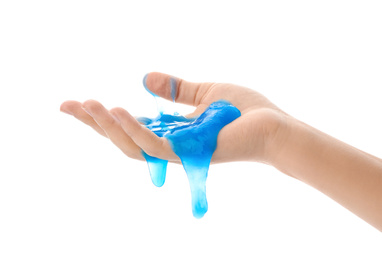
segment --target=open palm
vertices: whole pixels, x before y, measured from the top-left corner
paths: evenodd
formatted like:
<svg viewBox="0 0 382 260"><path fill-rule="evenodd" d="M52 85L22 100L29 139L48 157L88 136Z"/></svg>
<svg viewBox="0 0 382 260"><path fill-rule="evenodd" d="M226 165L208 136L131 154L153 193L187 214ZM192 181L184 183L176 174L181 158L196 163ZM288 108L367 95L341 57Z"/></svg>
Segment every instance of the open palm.
<svg viewBox="0 0 382 260"><path fill-rule="evenodd" d="M161 73L152 72L145 77L145 87L151 92L163 98L170 100L174 97L176 102L191 105L196 107L195 111L189 116L195 116L200 114L212 103L221 99L229 101L241 111L242 116L224 127L220 132L218 136L217 148L212 157L212 163L234 161L258 161L267 162L267 148L272 142L274 136L277 132L278 127L283 121L285 113L278 108L262 95L255 91L247 88L231 84L217 83L193 83ZM181 162L172 150L166 138L160 138L141 124L123 108L115 108L108 110L95 100L89 100L83 103L75 101L66 101L61 106L61 111L68 113L93 128L99 133L108 138L128 156L135 159L143 160L142 150L151 156L175 162Z"/></svg>

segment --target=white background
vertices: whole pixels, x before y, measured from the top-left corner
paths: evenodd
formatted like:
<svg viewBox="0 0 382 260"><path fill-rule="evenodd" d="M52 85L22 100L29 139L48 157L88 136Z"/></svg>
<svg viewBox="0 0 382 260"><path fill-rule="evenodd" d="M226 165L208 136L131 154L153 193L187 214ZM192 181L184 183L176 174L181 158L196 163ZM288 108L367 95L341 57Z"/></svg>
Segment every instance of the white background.
<svg viewBox="0 0 382 260"><path fill-rule="evenodd" d="M152 184L145 163L127 158L106 139L71 117L59 112L60 103L68 99L83 101L92 98L103 102L107 108L122 106L135 115L152 116L156 114L154 100L142 87L142 78L149 71L160 71L192 81L230 82L256 89L291 115L337 138L378 157L382 156L381 89L382 85L382 6L379 1L106 1L0 1L0 221L0 259L222 259L371 259L382 259L382 236L380 232L316 190L279 172L270 166L252 163L233 163L211 166L207 185L209 211L202 220L192 218L187 178L181 166L170 165L165 185L158 189Z"/></svg>

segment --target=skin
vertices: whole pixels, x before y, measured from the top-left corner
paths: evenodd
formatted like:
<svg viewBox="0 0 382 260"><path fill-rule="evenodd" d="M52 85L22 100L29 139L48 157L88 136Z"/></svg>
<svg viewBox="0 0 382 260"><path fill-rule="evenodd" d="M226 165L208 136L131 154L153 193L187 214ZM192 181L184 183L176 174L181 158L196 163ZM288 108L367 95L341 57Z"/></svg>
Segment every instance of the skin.
<svg viewBox="0 0 382 260"><path fill-rule="evenodd" d="M253 90L232 84L212 83L193 83L161 73L154 72L148 74L146 78L146 88L151 92L165 99L172 100L171 86L176 81L175 96L176 102L194 106L195 110L189 117L201 114L212 102L222 99L229 101L241 111L242 116L226 126L219 132L217 146L212 158L212 163L217 163L235 161L252 161L261 162L274 166L282 172L312 186L330 197L378 229L382 232L382 160L344 143L292 117L284 112L259 93ZM75 101L67 101L62 104L60 110L73 116L84 123L90 126L100 134L108 138L130 158L144 160L141 151L145 151L149 155L180 164L180 160L173 152L166 138L160 138L142 125L123 108L115 108L108 110L97 101L89 100L83 103Z"/></svg>

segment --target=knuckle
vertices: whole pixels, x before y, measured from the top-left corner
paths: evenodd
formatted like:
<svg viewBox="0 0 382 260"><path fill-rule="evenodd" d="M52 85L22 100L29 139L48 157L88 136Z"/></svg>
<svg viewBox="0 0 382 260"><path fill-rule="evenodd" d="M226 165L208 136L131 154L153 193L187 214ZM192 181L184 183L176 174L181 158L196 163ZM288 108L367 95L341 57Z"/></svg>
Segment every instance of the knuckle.
<svg viewBox="0 0 382 260"><path fill-rule="evenodd" d="M129 151L131 150L123 150L123 153L127 156L132 159L141 160L143 160L144 159L142 155L140 153Z"/></svg>
<svg viewBox="0 0 382 260"><path fill-rule="evenodd" d="M155 157L159 157L159 153L158 150L152 147L146 147L144 150L144 152L150 156Z"/></svg>
<svg viewBox="0 0 382 260"><path fill-rule="evenodd" d="M91 100L88 100L83 103L83 107L91 109L96 109L98 106L98 102L94 100L90 99Z"/></svg>
<svg viewBox="0 0 382 260"><path fill-rule="evenodd" d="M119 113L123 112L123 108L117 107L113 107L115 108L110 109L110 112L114 114L121 114Z"/></svg>
<svg viewBox="0 0 382 260"><path fill-rule="evenodd" d="M101 128L102 128L106 131L111 131L116 125L116 123L114 119L109 117L101 119L100 118L97 122L100 124Z"/></svg>
<svg viewBox="0 0 382 260"><path fill-rule="evenodd" d="M120 147L120 149L124 154L130 158L140 160L144 160L142 153L142 149L137 146L128 146L130 145L126 146Z"/></svg>
<svg viewBox="0 0 382 260"><path fill-rule="evenodd" d="M166 139L164 139L163 137L155 140L152 145L151 145L145 149L145 152L151 156L155 157L162 158L166 157L168 148L169 148L166 144Z"/></svg>

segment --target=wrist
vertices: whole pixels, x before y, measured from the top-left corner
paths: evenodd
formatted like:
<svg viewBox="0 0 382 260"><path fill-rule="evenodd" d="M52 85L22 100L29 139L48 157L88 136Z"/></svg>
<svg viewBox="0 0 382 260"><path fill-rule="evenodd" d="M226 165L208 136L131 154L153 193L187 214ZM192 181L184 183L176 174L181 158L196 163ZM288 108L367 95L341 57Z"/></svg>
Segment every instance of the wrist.
<svg viewBox="0 0 382 260"><path fill-rule="evenodd" d="M287 114L283 112L276 112L272 121L273 121L270 125L266 139L264 150L264 157L266 163L278 168L281 156L285 156L285 152L289 149L287 148L288 144L292 138L293 133L294 135L293 128L300 123L299 121Z"/></svg>
<svg viewBox="0 0 382 260"><path fill-rule="evenodd" d="M324 153L322 145L325 140L325 135L308 125L296 119L289 115L285 114L284 115L279 122L278 127L271 136L267 146L268 159L268 163L282 172L288 175L308 183L310 182L306 177L300 175L305 172L314 164L317 169L320 165L314 160Z"/></svg>

